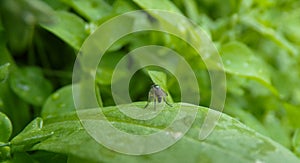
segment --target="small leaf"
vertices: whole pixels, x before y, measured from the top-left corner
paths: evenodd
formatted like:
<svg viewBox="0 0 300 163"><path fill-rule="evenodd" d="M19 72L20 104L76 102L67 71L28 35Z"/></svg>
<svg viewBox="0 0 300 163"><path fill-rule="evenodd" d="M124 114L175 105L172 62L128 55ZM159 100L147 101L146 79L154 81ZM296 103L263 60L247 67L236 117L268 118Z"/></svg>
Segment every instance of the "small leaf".
<svg viewBox="0 0 300 163"><path fill-rule="evenodd" d="M181 12L171 1L167 0L150 0L152 1L146 0L133 0L134 2L144 9L157 9L169 11L178 13L182 13Z"/></svg>
<svg viewBox="0 0 300 163"><path fill-rule="evenodd" d="M68 85L60 89L54 93L50 96L49 97L45 103L42 109L41 116L43 117L52 116L56 116L65 114L72 111L75 111L75 107L73 99L72 89L72 85Z"/></svg>
<svg viewBox="0 0 300 163"><path fill-rule="evenodd" d="M0 142L7 142L9 139L12 133L12 125L9 119L6 115L1 112L0 113L0 134L1 132L0 137Z"/></svg>
<svg viewBox="0 0 300 163"><path fill-rule="evenodd" d="M150 77L154 83L159 85L163 88L166 88L167 84L167 77L165 73L158 71L148 71L148 73Z"/></svg>
<svg viewBox="0 0 300 163"><path fill-rule="evenodd" d="M278 45L279 46L283 48L291 54L295 56L298 52L294 45L289 42L283 35L280 31L276 31L275 29L271 28L260 22L254 18L247 15L243 15L241 21L242 22L255 30L264 36L268 38Z"/></svg>
<svg viewBox="0 0 300 163"><path fill-rule="evenodd" d="M29 113L29 108L27 103L26 103L17 96L12 90L9 84L9 80L11 77L11 73L15 71L16 70L16 66L14 61L10 53L6 47L5 44L5 40L4 42L5 37L1 37L3 36L1 32L0 33L0 64L3 64L10 63L10 66L8 67L10 71L8 78L9 79L2 83L0 83L0 111L6 114L10 119L13 123L13 135L14 135L21 131L25 125L29 123L31 119L31 117Z"/></svg>
<svg viewBox="0 0 300 163"><path fill-rule="evenodd" d="M300 154L300 129L298 128L295 132L293 136L292 142L293 150L294 148L294 152L299 158Z"/></svg>
<svg viewBox="0 0 300 163"><path fill-rule="evenodd" d="M26 67L22 69L19 69L13 72L10 81L10 85L13 91L21 98L25 101L33 105L40 106L42 105L50 94L52 90L52 86L50 82L46 79L43 76L42 72L39 68L35 67Z"/></svg>
<svg viewBox="0 0 300 163"><path fill-rule="evenodd" d="M300 128L300 123L299 119L300 115L300 111L299 107L297 107L293 105L286 103L285 102L284 106L287 113L288 120L291 126L293 126L295 128Z"/></svg>
<svg viewBox="0 0 300 163"><path fill-rule="evenodd" d="M278 92L272 85L270 79L269 67L268 66L264 61L253 53L250 48L249 48L245 45L243 43L237 42L230 42L230 43L223 45L220 51L226 72L231 74L245 77L254 79L258 81L269 89L274 95L279 96Z"/></svg>
<svg viewBox="0 0 300 163"><path fill-rule="evenodd" d="M85 30L85 23L82 19L75 15L69 12L60 11L56 11L58 12L55 12L54 22L50 24L41 24L43 28L51 32L59 37L74 48L78 50L79 50L84 40L87 36L87 34Z"/></svg>
<svg viewBox="0 0 300 163"><path fill-rule="evenodd" d="M290 134L287 129L287 127L282 124L284 123L281 123L280 119L279 119L276 117L274 112L270 111L271 112L268 112L264 119L264 125L267 130L269 134L269 137L283 145L287 147L290 147L291 144L290 139Z"/></svg>
<svg viewBox="0 0 300 163"><path fill-rule="evenodd" d="M103 0L88 0L90 1L84 0L75 0L77 1L71 0L65 0L65 2L69 4L75 10L81 15L87 19L91 21L96 21L104 17L105 16L109 15L112 7Z"/></svg>
<svg viewBox="0 0 300 163"><path fill-rule="evenodd" d="M115 2L114 0L113 8L113 12L116 13L122 13L129 12L135 10L137 10L137 8L135 4L131 1L117 0Z"/></svg>
<svg viewBox="0 0 300 163"><path fill-rule="evenodd" d="M85 131L77 117L77 113L71 113L67 115L48 118L45 118L43 127L38 130L34 129L25 133L22 132L11 141L12 152L35 150L43 150L75 156L86 161L105 162L150 162L172 162L175 160L178 162L242 162L271 162L275 163L288 162L299 163L299 159L288 150L282 146L268 138L261 135L242 124L236 120L224 114L221 117L217 123L216 127L210 136L204 140L198 140L198 134L199 130L208 111L208 108L201 107L193 105L181 103L182 104L174 104L174 108L165 108L158 117L147 121L134 120L122 115L120 111L116 106L101 108L105 115L112 124L119 129L125 132L141 135L156 131L154 132L162 131L172 121L180 106L192 109L198 109L198 113L193 125L185 136L172 146L160 152L147 155L133 156L121 154L108 149L98 143ZM92 120L99 115L98 108L79 111L81 115L88 119ZM146 103L140 102L133 105L143 107ZM122 106L130 108L132 104Z"/></svg>
<svg viewBox="0 0 300 163"><path fill-rule="evenodd" d="M282 22L280 23L281 29L281 30L287 37L287 38L299 45L300 41L300 35L298 31L298 30L300 27L300 22L298 21L300 17L300 13L299 10L294 10L290 13L285 13L285 17L284 15Z"/></svg>
<svg viewBox="0 0 300 163"><path fill-rule="evenodd" d="M110 85L112 81L111 82L114 70L115 72L115 67L123 56L124 56L124 54L119 52L111 52L106 54L102 57L97 69L96 74L96 82L102 85ZM118 72L118 77L116 77L117 80L121 79L125 76L127 75L125 70L120 71L122 72Z"/></svg>
<svg viewBox="0 0 300 163"><path fill-rule="evenodd" d="M231 42L229 43L224 45L220 50L225 67L226 72L227 72L238 75L256 78L265 82L270 83L270 76L268 73L268 69L264 62L259 58L253 54L253 53L247 46L242 43L238 42Z"/></svg>
<svg viewBox="0 0 300 163"><path fill-rule="evenodd" d="M6 64L0 66L0 83L4 81L7 77L8 76L10 63L6 63Z"/></svg>
<svg viewBox="0 0 300 163"><path fill-rule="evenodd" d="M4 143L0 142L0 162L7 160L11 158L11 150L8 143Z"/></svg>
<svg viewBox="0 0 300 163"><path fill-rule="evenodd" d="M240 108L236 108L239 106L231 107L227 107L231 109L226 110L226 114L227 113L236 118L251 128L260 133L266 136L269 136L269 134L267 130L263 125L255 116L248 112Z"/></svg>
<svg viewBox="0 0 300 163"><path fill-rule="evenodd" d="M43 119L39 117L38 117L28 124L22 132L12 139L11 144L15 144L14 145L12 148L12 152L18 151L21 149L33 148L32 147L33 145L37 143L47 139L52 136L53 136L54 132L49 130L42 130L43 124Z"/></svg>

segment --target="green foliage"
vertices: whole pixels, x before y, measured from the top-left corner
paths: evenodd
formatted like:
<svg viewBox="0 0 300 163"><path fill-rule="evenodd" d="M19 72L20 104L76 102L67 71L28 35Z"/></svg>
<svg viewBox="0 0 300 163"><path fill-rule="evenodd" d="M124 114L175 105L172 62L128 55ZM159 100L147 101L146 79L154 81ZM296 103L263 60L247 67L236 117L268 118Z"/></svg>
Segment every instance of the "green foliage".
<svg viewBox="0 0 300 163"><path fill-rule="evenodd" d="M7 142L9 139L12 133L12 125L8 117L4 114L0 112L0 130L2 134L1 133L0 140L2 142Z"/></svg>
<svg viewBox="0 0 300 163"><path fill-rule="evenodd" d="M300 150L299 122L300 114L300 89L299 85L300 73L300 34L300 0L279 0L275 1L263 0L233 0L226 2L219 0L95 0L0 0L0 161L13 162L154 162L299 162ZM183 107L199 110L196 119L188 133L174 145L158 153L139 156L131 156L114 152L96 142L85 130L77 116L77 112L74 103L72 89L77 88L77 84L72 86L72 70L75 59L86 38L105 22L119 14L140 9L160 9L183 15L192 20L195 24L190 26L171 18L167 19L160 15L145 14L145 18L142 22L134 21L125 21L113 35L126 29L135 29L150 22L174 29L180 29L183 36L188 39L194 35L197 28L202 28L214 43L219 51L225 68L227 89L225 109L215 129L207 139L202 141L198 139L199 130L209 109L211 97L211 84L206 65L193 48L181 39L169 34L156 31L143 31L130 34L115 42L104 55L95 73L96 94L98 102L106 117L117 128L128 133L145 134L163 130L174 118L179 109L181 90L174 75L157 67L147 67L135 73L130 83L129 93L134 103L123 105L129 111L133 105L143 108L146 103L147 98L149 89L152 83L159 84L168 94L168 101L175 101L173 107L167 107L154 119L141 121L127 117L115 106L111 91L111 81L116 66L121 59L134 49L146 45L158 45L167 47L179 54L189 63L197 78L201 97L200 106L183 103ZM118 84L123 84L122 78L135 62L139 64L137 59L128 57L126 70L122 70L115 79ZM90 120L99 114L95 108L78 112ZM192 91L197 89L187 80L185 86ZM179 74L185 74L180 66L173 60ZM161 61L167 60L163 53L159 55ZM109 41L109 34L103 34L104 38ZM171 26L173 21L177 22L178 26ZM212 49L201 44L201 48ZM75 83L84 79L73 79ZM98 42L100 49L102 44Z"/></svg>
<svg viewBox="0 0 300 163"><path fill-rule="evenodd" d="M9 68L10 64L8 63L5 64L1 66L0 67L0 81L3 82L7 77L9 73Z"/></svg>
<svg viewBox="0 0 300 163"><path fill-rule="evenodd" d="M16 94L22 99L30 104L34 105L39 106L43 105L46 99L50 94L52 90L52 88L51 84L48 80L44 78L42 72L39 68L33 67L26 67L15 71L11 74L10 81L10 85L15 94Z"/></svg>

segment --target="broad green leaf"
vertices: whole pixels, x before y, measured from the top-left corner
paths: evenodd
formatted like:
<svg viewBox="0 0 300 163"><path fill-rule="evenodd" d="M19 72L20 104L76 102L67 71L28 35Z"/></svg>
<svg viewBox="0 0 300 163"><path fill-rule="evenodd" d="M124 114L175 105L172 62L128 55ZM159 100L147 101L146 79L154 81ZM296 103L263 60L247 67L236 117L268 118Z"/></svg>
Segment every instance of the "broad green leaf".
<svg viewBox="0 0 300 163"><path fill-rule="evenodd" d="M43 119L43 126L37 129L27 130L22 132L11 141L12 152L36 150L42 150L72 155L87 161L108 162L165 162L245 162L267 162L278 163L285 162L296 163L300 160L288 150L270 139L261 135L242 124L236 120L224 114L220 118L214 131L207 139L200 141L198 137L199 128L202 124L204 118L208 111L208 108L201 107L182 103L181 105L185 108L198 109L197 117L193 125L185 136L174 145L160 152L152 154L139 156L133 156L121 154L115 152L107 149L103 146L98 144L94 139L90 137L81 125L75 113L67 115ZM107 107L102 109L107 118L116 127L125 132L140 134L144 134L163 130L173 118L176 114L180 104L176 104L171 108L165 108L158 117L147 121L139 121L123 116L117 107ZM90 109L79 112L88 119L92 119L98 116L97 109ZM144 107L145 102L133 104L136 106ZM131 104L123 106L130 108Z"/></svg>
<svg viewBox="0 0 300 163"><path fill-rule="evenodd" d="M142 8L145 9L157 9L169 11L178 13L182 13L181 12L171 1L167 0L150 0L152 1L146 0L133 0L134 2Z"/></svg>
<svg viewBox="0 0 300 163"><path fill-rule="evenodd" d="M1 112L0 113L0 134L1 132L0 137L0 142L7 142L9 139L12 133L12 125L9 119L6 115Z"/></svg>
<svg viewBox="0 0 300 163"><path fill-rule="evenodd" d="M50 82L46 79L44 77L42 73L41 69L40 69L36 67L24 67L26 68L19 69L13 72L12 71L12 75L10 79L10 85L13 91L21 98L25 101L33 105L40 106L45 102L47 98L50 94L52 90L52 86Z"/></svg>
<svg viewBox="0 0 300 163"><path fill-rule="evenodd" d="M274 95L278 96L278 92L277 91L272 85L270 79L270 72L269 74L270 69L266 63L258 56L255 55L252 51L252 50L242 43L238 42L231 42L227 44L226 44L221 47L220 51L226 72L231 74L245 77L257 80L258 81L268 88Z"/></svg>
<svg viewBox="0 0 300 163"><path fill-rule="evenodd" d="M81 15L87 19L91 21L96 21L110 14L111 10L111 6L108 4L103 0L64 0L67 4L68 4Z"/></svg>
<svg viewBox="0 0 300 163"><path fill-rule="evenodd" d="M68 113L68 112L75 111L75 107L73 99L72 89L72 85L69 85L62 88L61 88L50 96L49 96L47 100L43 106L41 113L41 116L45 118L45 117L50 116L56 116Z"/></svg>
<svg viewBox="0 0 300 163"><path fill-rule="evenodd" d="M3 65L0 65L0 83L4 81L7 77L8 76L10 63L7 63Z"/></svg>
<svg viewBox="0 0 300 163"><path fill-rule="evenodd" d="M61 11L56 11L55 14L54 18L54 22L49 24L41 24L43 28L51 32L63 40L77 50L79 50L84 40L87 36L87 33L85 29L85 23L82 19L75 15L69 12Z"/></svg>

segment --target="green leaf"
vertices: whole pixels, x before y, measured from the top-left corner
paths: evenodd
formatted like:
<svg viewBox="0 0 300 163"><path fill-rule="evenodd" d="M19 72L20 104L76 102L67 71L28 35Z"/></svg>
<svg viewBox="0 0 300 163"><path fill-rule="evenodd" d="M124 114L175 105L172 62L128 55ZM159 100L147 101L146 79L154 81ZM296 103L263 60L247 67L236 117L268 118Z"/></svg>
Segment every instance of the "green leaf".
<svg viewBox="0 0 300 163"><path fill-rule="evenodd" d="M167 83L167 76L164 72L158 71L148 71L148 73L151 79L154 83L159 85L163 88L166 89Z"/></svg>
<svg viewBox="0 0 300 163"><path fill-rule="evenodd" d="M137 10L137 8L135 4L131 1L117 0L116 0L113 5L113 12L116 13L122 13L129 12L135 10Z"/></svg>
<svg viewBox="0 0 300 163"><path fill-rule="evenodd" d="M51 32L63 40L77 50L79 50L84 40L87 36L87 32L85 30L85 23L82 19L75 15L69 12L61 11L56 11L55 14L54 18L54 22L50 24L41 24L43 28Z"/></svg>
<svg viewBox="0 0 300 163"><path fill-rule="evenodd" d="M65 114L72 111L76 111L74 109L75 107L73 99L72 89L72 85L69 85L62 88L61 88L50 96L49 96L42 109L41 116L45 118L45 117L50 116L56 116Z"/></svg>
<svg viewBox="0 0 300 163"><path fill-rule="evenodd" d="M236 108L239 106L234 106L236 107L224 107L227 108L231 108L225 110L226 112L227 113L236 118L242 122L246 125L253 129L261 134L266 135L264 136L269 136L269 134L265 127L263 125L255 116L248 112L240 108ZM233 103L232 101L231 103Z"/></svg>
<svg viewBox="0 0 300 163"><path fill-rule="evenodd" d="M11 158L11 153L9 152L11 152L9 147L7 143L4 143L0 142L0 160L1 162L7 160Z"/></svg>
<svg viewBox="0 0 300 163"><path fill-rule="evenodd" d="M0 113L0 146L0 161L3 160L9 159L11 154L10 152L9 143L7 143L12 133L12 126L11 122L7 116L1 112Z"/></svg>
<svg viewBox="0 0 300 163"><path fill-rule="evenodd" d="M198 113L195 122L186 135L174 145L160 152L148 155L134 156L120 154L111 150L107 149L103 146L98 144L94 139L89 136L82 126L75 113L67 115L48 118L44 118L43 126L22 132L11 141L12 152L35 150L43 150L71 155L86 160L101 162L151 162L245 162L272 162L274 163L289 162L293 163L300 162L299 159L288 150L270 139L261 135L242 124L236 120L224 114L220 118L215 129L207 139L203 140L198 139L199 130L208 111L207 108L182 103L176 104L171 108L165 108L158 117L147 121L139 121L124 117L117 107L107 107L102 109L107 118L114 126L125 132L140 134L145 134L150 132L163 130L172 120L180 106L192 109L198 109ZM80 114L91 120L98 116L97 109L80 110ZM144 107L145 103L142 102L133 104L136 106ZM123 105L129 109L133 105Z"/></svg>
<svg viewBox="0 0 300 163"><path fill-rule="evenodd" d="M13 91L21 98L25 101L33 105L40 106L42 105L50 94L52 90L52 86L50 82L46 79L43 76L41 69L40 69L36 67L25 67L25 68L17 70L13 72L10 81L10 85Z"/></svg>
<svg viewBox="0 0 300 163"><path fill-rule="evenodd" d="M225 70L227 73L244 77L256 80L268 88L273 94L277 96L279 95L277 91L272 85L270 79L269 67L268 66L261 58L253 53L252 50L242 43L238 42L230 42L230 43L223 45L220 51L224 64Z"/></svg>
<svg viewBox="0 0 300 163"><path fill-rule="evenodd" d="M6 162L3 163L34 163L37 161L35 160L32 158L31 158L29 154L25 152L16 152L18 153L14 153L14 154L11 159L12 160L9 160Z"/></svg>
<svg viewBox="0 0 300 163"><path fill-rule="evenodd" d="M0 83L4 81L7 77L8 76L10 63L6 63L6 64L0 66Z"/></svg>
<svg viewBox="0 0 300 163"><path fill-rule="evenodd" d="M34 160L38 162L49 163L54 163L52 162L59 163L67 163L65 162L74 163L68 159L68 156L56 153L49 152L43 151L35 151L34 154L29 155L34 159Z"/></svg>
<svg viewBox="0 0 300 163"><path fill-rule="evenodd" d="M4 38L6 37L1 37L3 33L0 33L0 64L4 64L5 66L8 62L10 64L9 69L10 73L8 76L8 80L6 80L2 83L0 83L0 111L4 113L9 117L13 124L13 135L21 131L26 124L30 121L29 109L28 104L23 101L14 94L9 84L9 81L11 77L11 73L16 70L16 66L14 61L10 53L7 48L6 49Z"/></svg>
<svg viewBox="0 0 300 163"><path fill-rule="evenodd" d="M125 54L124 53L116 52L111 52L106 54L102 57L97 69L96 74L96 82L103 85L109 85L111 84L112 76L116 66L120 60ZM121 79L127 74L125 73L119 72L119 76L116 78Z"/></svg>
<svg viewBox="0 0 300 163"><path fill-rule="evenodd" d="M280 28L283 33L287 36L287 38L299 45L300 41L300 36L299 32L297 32L300 27L300 22L298 21L300 17L300 13L299 10L294 10L290 13L285 13L285 14L282 20L283 22L280 23L281 28Z"/></svg>
<svg viewBox="0 0 300 163"><path fill-rule="evenodd" d="M178 13L182 13L181 12L171 1L167 0L150 0L152 1L146 0L133 0L135 3L144 9L156 9L169 11Z"/></svg>
<svg viewBox="0 0 300 163"><path fill-rule="evenodd" d="M292 141L292 145L294 150L294 152L299 158L300 154L300 129L297 129L294 134L293 137Z"/></svg>
<svg viewBox="0 0 300 163"><path fill-rule="evenodd" d="M12 125L9 119L6 115L1 112L0 113L0 134L1 132L0 137L0 142L7 142L9 139L12 133Z"/></svg>
<svg viewBox="0 0 300 163"><path fill-rule="evenodd" d="M111 10L111 6L108 4L103 0L74 0L63 0L81 15L87 19L91 21L96 21L110 14Z"/></svg>
<svg viewBox="0 0 300 163"><path fill-rule="evenodd" d="M255 30L264 36L271 40L279 46L283 48L291 54L293 55L297 55L298 53L297 49L283 36L283 34L270 27L267 26L261 22L250 16L243 15L241 21L243 23L247 25Z"/></svg>
<svg viewBox="0 0 300 163"><path fill-rule="evenodd" d="M299 122L300 112L299 107L297 107L293 105L286 103L285 102L284 106L287 113L288 120L291 126L293 126L295 128L299 128L300 126L300 120Z"/></svg>
<svg viewBox="0 0 300 163"><path fill-rule="evenodd" d="M290 147L291 144L290 137L289 133L286 126L284 126L284 124L280 122L280 119L276 117L274 112L271 111L270 113L269 111L265 117L264 121L264 125L267 130L268 131L271 138L277 142L278 142L283 145L287 147Z"/></svg>

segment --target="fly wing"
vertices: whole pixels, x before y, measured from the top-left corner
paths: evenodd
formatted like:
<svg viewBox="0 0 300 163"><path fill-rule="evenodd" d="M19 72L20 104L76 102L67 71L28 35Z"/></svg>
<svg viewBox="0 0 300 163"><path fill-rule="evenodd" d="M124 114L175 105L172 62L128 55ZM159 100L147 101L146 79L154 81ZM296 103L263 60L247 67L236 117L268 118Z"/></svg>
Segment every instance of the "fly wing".
<svg viewBox="0 0 300 163"><path fill-rule="evenodd" d="M148 94L148 101L145 107L144 108L148 107L149 103L153 101L155 98L154 96L156 95L154 94L152 89L151 88Z"/></svg>

